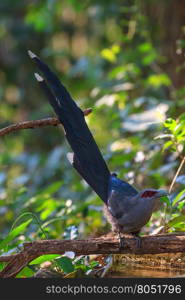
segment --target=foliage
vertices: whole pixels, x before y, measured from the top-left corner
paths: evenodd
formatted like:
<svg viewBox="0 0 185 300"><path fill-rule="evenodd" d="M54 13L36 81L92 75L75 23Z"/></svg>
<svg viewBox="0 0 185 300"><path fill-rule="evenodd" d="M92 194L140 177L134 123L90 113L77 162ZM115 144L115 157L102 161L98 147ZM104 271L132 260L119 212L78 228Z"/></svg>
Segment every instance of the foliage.
<svg viewBox="0 0 185 300"><path fill-rule="evenodd" d="M53 112L34 80L33 74L35 70L26 53L28 48L38 54L52 66L82 108L93 107L93 112L86 119L111 171L117 172L119 177L123 178L138 189L148 187L168 189L184 157L185 133L185 115L181 113L184 105L184 87L176 88L165 63L167 59L160 50L161 37L160 33L165 28L158 28L143 7L143 1L100 1L93 0L82 2L75 0L57 1L13 1L9 0L0 4L0 36L1 40L0 53L1 69L0 74L1 88L0 86L1 104L0 116L2 128L14 122L51 116ZM2 139L0 151L0 228L1 232L0 253L13 253L26 241L45 238L74 238L100 234L109 231L109 226L103 217L101 201L69 165L65 154L70 150L61 131L57 128L44 128L35 130L26 130L9 135ZM160 211L154 213L152 219L143 229L143 233L150 233L163 225L167 232L184 231L185 176L182 165L169 198L162 199L164 204ZM85 263L86 256L78 260L65 257L55 258L46 256L43 260L51 261L66 274L80 268L86 273L97 265L93 262ZM24 277L32 276L35 271L44 261L40 260L37 264L30 264L17 276ZM179 38L177 45L179 51L183 49L184 40ZM154 0L149 5L155 5Z"/></svg>
<svg viewBox="0 0 185 300"><path fill-rule="evenodd" d="M184 175L177 176L182 169L185 162L185 157L183 153L185 145L185 114L181 114L177 120L172 119L174 118L168 118L164 123L164 127L166 131L166 128L168 132L155 138L167 139L163 146L163 151L167 150L173 152L182 159L181 163L178 169L175 177L170 188L170 193L172 189L175 180L180 183L184 184ZM166 204L169 210L168 222L165 225L166 229L170 231L185 231L185 222L184 224L185 218L184 212L185 196L185 189L183 189L171 196L170 202L167 198Z"/></svg>

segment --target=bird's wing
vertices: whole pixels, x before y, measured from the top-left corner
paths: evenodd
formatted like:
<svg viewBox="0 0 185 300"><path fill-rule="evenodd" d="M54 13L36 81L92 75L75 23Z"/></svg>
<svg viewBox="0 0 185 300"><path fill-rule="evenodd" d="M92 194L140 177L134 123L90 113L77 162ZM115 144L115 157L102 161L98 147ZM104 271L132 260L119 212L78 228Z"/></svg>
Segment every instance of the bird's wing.
<svg viewBox="0 0 185 300"><path fill-rule="evenodd" d="M114 176L110 176L109 187L108 205L108 208L111 213L114 217L119 218L129 211L130 210L132 210L132 205L133 207L134 203L131 199L138 194L138 191L132 186L128 183Z"/></svg>

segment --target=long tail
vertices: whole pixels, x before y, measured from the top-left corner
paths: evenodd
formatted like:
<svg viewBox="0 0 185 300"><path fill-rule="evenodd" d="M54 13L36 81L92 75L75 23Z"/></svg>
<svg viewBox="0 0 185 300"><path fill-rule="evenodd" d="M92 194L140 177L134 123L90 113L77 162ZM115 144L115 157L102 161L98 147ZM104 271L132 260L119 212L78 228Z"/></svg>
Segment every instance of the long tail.
<svg viewBox="0 0 185 300"><path fill-rule="evenodd" d="M56 76L45 63L40 60L35 54L28 50L29 55L35 62L40 71L43 73L50 87L48 87L44 79L39 74L35 74L36 78L39 82L45 93L57 116L64 127L65 131L66 137L74 153L69 158L74 167L105 203L107 203L110 173L98 147L85 121L84 115L82 111L73 100L68 92Z"/></svg>

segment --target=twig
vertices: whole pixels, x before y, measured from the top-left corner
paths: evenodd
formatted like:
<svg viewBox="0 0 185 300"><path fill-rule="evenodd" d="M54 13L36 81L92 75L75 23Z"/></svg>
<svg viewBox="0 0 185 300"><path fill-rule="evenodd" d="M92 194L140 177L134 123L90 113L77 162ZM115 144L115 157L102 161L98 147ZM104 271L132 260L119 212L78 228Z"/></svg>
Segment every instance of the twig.
<svg viewBox="0 0 185 300"><path fill-rule="evenodd" d="M56 118L44 118L46 119L37 120L25 121L10 125L4 128L0 129L0 136L4 136L12 132L19 130L26 129L30 129L47 126L55 126L61 124L60 121ZM85 116L89 115L92 111L92 110L93 109L89 108L83 111L83 112Z"/></svg>
<svg viewBox="0 0 185 300"><path fill-rule="evenodd" d="M22 251L16 254L8 256L6 260L8 263L5 267L0 273L1 278L15 277L29 262L38 257L44 254L58 254L60 255L65 253L65 251L73 251L77 255L104 254L117 254L121 253L138 254L149 254L170 253L174 253L185 252L185 235L175 234L166 234L168 235L145 236L141 238L141 246L142 247L138 248L138 241L133 237L123 236L124 242L124 247L120 248L120 243L117 237L102 236L98 238L94 238L85 240L44 240L25 243ZM1 256L0 261L5 261L5 256Z"/></svg>
<svg viewBox="0 0 185 300"><path fill-rule="evenodd" d="M10 255L0 256L0 262L9 262L12 258L17 256L17 254L14 254Z"/></svg>
<svg viewBox="0 0 185 300"><path fill-rule="evenodd" d="M182 159L182 160L176 173L173 179L169 189L169 193L171 193L172 189L177 177L179 174L182 168L184 163L185 163L185 155Z"/></svg>

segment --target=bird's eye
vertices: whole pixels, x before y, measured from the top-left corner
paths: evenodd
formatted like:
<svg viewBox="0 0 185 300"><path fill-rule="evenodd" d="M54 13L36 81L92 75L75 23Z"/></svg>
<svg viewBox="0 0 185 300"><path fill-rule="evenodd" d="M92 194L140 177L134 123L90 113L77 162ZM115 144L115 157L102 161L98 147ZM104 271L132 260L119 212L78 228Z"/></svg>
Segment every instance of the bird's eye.
<svg viewBox="0 0 185 300"><path fill-rule="evenodd" d="M145 198L154 196L157 192L155 191L146 191L142 194L142 198Z"/></svg>

